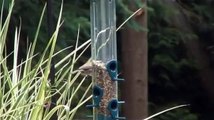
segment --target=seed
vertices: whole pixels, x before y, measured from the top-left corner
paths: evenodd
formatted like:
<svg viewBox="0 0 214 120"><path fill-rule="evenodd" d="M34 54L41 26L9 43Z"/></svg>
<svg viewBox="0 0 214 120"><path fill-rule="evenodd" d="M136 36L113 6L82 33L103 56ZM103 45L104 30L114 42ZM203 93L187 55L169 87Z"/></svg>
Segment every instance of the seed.
<svg viewBox="0 0 214 120"><path fill-rule="evenodd" d="M100 61L98 61L92 60L92 65L96 76L93 78L97 78L95 80L95 85L97 85L101 87L102 89L103 87L103 97L101 98L100 107L98 109L98 113L101 114L106 115L104 116L109 116L110 114L110 113L107 108L108 107L108 103L112 100L110 99L116 98L116 82L111 80L111 76L110 78L109 74L106 69L105 64L104 62Z"/></svg>

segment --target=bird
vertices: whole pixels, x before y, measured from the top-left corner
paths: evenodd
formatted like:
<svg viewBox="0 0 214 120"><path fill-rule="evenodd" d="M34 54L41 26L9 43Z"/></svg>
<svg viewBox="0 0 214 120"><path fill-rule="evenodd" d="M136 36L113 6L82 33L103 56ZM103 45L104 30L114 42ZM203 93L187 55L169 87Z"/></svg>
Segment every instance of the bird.
<svg viewBox="0 0 214 120"><path fill-rule="evenodd" d="M85 75L92 76L93 70L93 66L91 60L88 60L88 61L77 69L77 71L78 71L82 74L80 75Z"/></svg>
<svg viewBox="0 0 214 120"><path fill-rule="evenodd" d="M98 68L101 69L106 70L105 63L99 60L88 60L87 62L78 68L78 70L82 75L86 75L91 76L93 75L93 71Z"/></svg>

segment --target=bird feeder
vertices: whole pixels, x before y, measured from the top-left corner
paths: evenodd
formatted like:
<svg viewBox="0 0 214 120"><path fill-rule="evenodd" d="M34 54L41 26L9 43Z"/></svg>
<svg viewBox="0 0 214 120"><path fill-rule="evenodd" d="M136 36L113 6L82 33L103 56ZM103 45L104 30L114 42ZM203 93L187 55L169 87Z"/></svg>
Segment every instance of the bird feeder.
<svg viewBox="0 0 214 120"><path fill-rule="evenodd" d="M117 68L118 70L117 59L117 53L116 30L116 11L115 0L91 0L90 3L90 8L91 30L91 49L93 72L92 78L93 80L93 103L92 105L88 105L88 107L93 107L93 120L113 120L124 119L124 117L119 117L119 111L118 107L120 103L124 103L120 101L118 101L118 89L117 87L118 81L123 80L118 78L118 73Z"/></svg>

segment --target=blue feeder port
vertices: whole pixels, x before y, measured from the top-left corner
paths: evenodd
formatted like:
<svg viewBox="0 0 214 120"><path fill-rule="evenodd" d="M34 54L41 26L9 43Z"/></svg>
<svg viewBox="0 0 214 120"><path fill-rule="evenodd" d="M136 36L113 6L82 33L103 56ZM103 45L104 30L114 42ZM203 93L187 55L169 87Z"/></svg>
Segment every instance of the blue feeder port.
<svg viewBox="0 0 214 120"><path fill-rule="evenodd" d="M106 64L106 66L107 70L109 74L109 75L113 81L120 81L125 79L118 78L117 69L118 68L117 61L116 60L112 60L110 61Z"/></svg>
<svg viewBox="0 0 214 120"><path fill-rule="evenodd" d="M96 85L95 85L93 89L93 98L94 104L90 105L85 106L87 107L99 107L99 104L103 95L103 89L100 87Z"/></svg>
<svg viewBox="0 0 214 120"><path fill-rule="evenodd" d="M120 103L124 103L124 101L118 101L117 99L113 99L109 102L108 107L108 109L111 115L112 120L123 120L126 118L124 117L118 117L118 109L119 111L118 107Z"/></svg>

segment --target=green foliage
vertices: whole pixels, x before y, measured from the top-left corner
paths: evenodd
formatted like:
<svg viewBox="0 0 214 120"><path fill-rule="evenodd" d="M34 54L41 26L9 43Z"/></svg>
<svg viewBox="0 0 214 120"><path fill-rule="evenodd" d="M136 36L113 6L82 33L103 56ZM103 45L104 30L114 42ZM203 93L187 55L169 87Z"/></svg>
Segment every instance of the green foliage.
<svg viewBox="0 0 214 120"><path fill-rule="evenodd" d="M180 12L176 9L161 2L162 1L158 1L152 2L152 1L148 3L151 8L153 8L153 11L148 11L148 23L149 31L148 35L149 45L149 92L150 95L149 98L151 103L155 106L167 106L167 104L177 104L185 102L185 103L193 100L200 93L199 78L197 70L197 67L192 60L188 59L187 55L187 51L184 46L185 40L197 37L199 36L196 34L191 34L185 33L179 28L173 26L171 17L175 15ZM157 118L157 120L185 119L192 120L197 120L197 117L193 114L187 109L177 109L179 110L169 112ZM194 85L191 83L195 83Z"/></svg>
<svg viewBox="0 0 214 120"><path fill-rule="evenodd" d="M78 0L71 0L73 1L64 0L64 11L62 16L63 24L60 29L61 34L58 37L59 41L58 39L56 49L58 51L61 49L71 45L71 44L75 44L76 36L78 30L78 26L80 25L81 31L79 41L80 39L80 43L82 43L87 39L89 38L90 27L89 20L89 1L83 1L79 2ZM23 48L26 48L27 39L28 40L32 41L37 28L37 25L35 21L38 21L39 19L40 14L45 3L40 1L41 0L18 0L17 2L16 0L16 5L14 8L13 12L13 16L11 20L11 26L16 26L19 24L19 20L21 19L22 23L22 31L21 38L20 42ZM51 39L48 37L47 30L47 11L44 16L44 21L41 26L40 34L38 37L38 44L41 46L38 46L37 52L41 52L38 50L44 50L42 49L46 47L44 45L48 43L47 39ZM53 1L53 7L52 5L53 13L53 19L54 23L53 25L55 28L58 17L58 12L60 8L61 1ZM15 29L12 27L11 32L9 32L10 36L13 36L13 33ZM19 52L25 53L26 49L24 49ZM61 55L63 56L63 54L69 54L65 52ZM10 43L8 44L12 44L14 43ZM6 12L6 7L5 10Z"/></svg>
<svg viewBox="0 0 214 120"><path fill-rule="evenodd" d="M39 50L42 51L40 55L35 51L37 47L38 43L38 38L40 31L41 24L43 19L44 13L46 7L44 7L41 15L34 39L33 43L30 43L27 49L26 54L26 58L23 58L20 63L18 58L20 41L21 27L16 27L14 35L13 44L13 53L7 53L6 43L7 35L9 28L10 21L14 4L14 1L12 0L8 9L8 13L5 20L0 20L1 25L0 30L0 46L1 50L0 59L0 113L0 119L8 119L6 120L18 119L25 120L23 119L32 120L49 120L55 113L58 117L52 119L73 119L78 109L85 103L93 97L88 93L92 85L91 83L87 84L84 90L81 89L86 82L85 78L80 78L80 73L74 71L74 66L77 61L81 57L76 53L79 52L84 52L88 45L89 41L85 42L82 46L78 46L78 36L77 39L77 43L73 51L65 56L63 59L57 60L55 65L56 69L55 80L57 81L53 84L50 84L49 75L50 73L51 61L60 54L61 54L67 49L63 49L59 52L55 53L56 42L58 37L60 27L62 23L61 21L62 13L62 5L60 10L59 15L54 33L45 46L44 50ZM8 66L9 56L13 56L12 61L12 69ZM53 97L56 100L53 104ZM3 11L1 11L1 16L3 16ZM79 101L75 104L74 100ZM83 51L79 50L83 48ZM53 105L53 108L49 107ZM36 62L34 65L33 61Z"/></svg>

